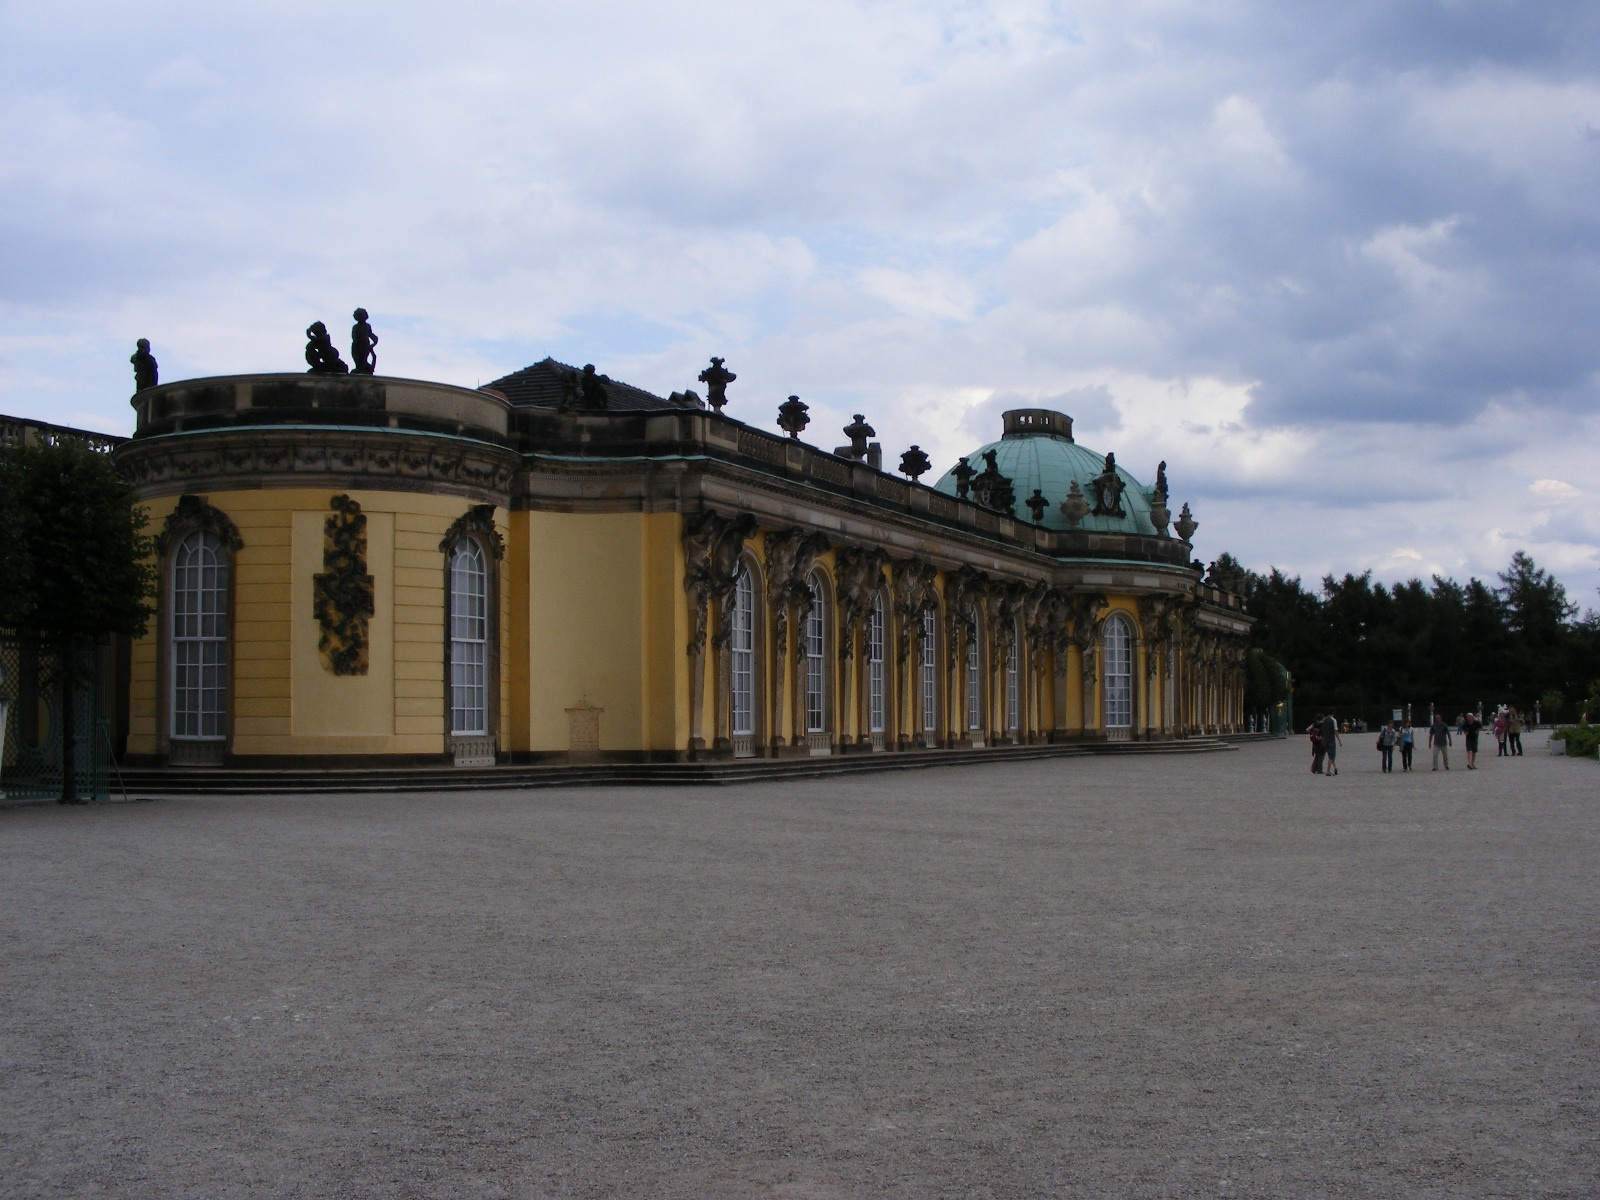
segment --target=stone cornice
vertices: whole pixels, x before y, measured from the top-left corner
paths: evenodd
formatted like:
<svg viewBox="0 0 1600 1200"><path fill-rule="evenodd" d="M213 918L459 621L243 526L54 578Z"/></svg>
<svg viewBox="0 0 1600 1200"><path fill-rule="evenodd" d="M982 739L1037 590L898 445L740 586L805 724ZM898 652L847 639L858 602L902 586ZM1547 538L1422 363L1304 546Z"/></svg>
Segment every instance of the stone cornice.
<svg viewBox="0 0 1600 1200"><path fill-rule="evenodd" d="M507 508L521 457L512 450L469 439L395 430L278 426L229 431L218 430L143 438L121 444L112 454L132 485L138 500L179 493L274 488L308 488L392 490L452 495Z"/></svg>

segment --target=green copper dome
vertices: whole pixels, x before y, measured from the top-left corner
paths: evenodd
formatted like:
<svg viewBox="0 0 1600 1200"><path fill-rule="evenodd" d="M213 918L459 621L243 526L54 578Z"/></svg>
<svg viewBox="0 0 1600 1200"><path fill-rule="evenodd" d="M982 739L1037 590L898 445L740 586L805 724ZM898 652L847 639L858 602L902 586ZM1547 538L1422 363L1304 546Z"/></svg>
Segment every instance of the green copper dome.
<svg viewBox="0 0 1600 1200"><path fill-rule="evenodd" d="M1033 524L1033 515L1025 502L1037 488L1047 503L1041 525L1062 531L1072 527L1060 508L1075 481L1089 509L1076 528L1090 532L1159 535L1151 517L1152 489L1142 484L1118 464L1113 464L1116 477L1124 484L1119 501L1124 515L1096 515L1096 482L1106 469L1106 457L1073 442L1070 416L1040 408L1005 411L1003 438L980 447L965 457L974 472L985 471L985 453L994 451L996 470L1011 479L1015 495L1012 512L1018 520ZM953 496L957 494L956 473L953 467L935 485L937 490Z"/></svg>

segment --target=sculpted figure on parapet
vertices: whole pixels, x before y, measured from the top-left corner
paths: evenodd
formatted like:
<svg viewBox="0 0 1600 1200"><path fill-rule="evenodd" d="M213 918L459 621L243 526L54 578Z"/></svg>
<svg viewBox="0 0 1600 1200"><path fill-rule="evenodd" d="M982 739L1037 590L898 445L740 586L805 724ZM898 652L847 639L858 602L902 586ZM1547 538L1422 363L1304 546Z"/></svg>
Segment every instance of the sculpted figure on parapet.
<svg viewBox="0 0 1600 1200"><path fill-rule="evenodd" d="M1114 453L1108 453L1105 458L1103 471L1092 482L1092 491L1095 498L1093 513L1098 516L1126 516L1125 511L1121 503L1121 498L1126 485L1119 475L1116 465Z"/></svg>
<svg viewBox="0 0 1600 1200"><path fill-rule="evenodd" d="M325 324L319 320L307 327L307 344L304 352L309 374L328 375L345 375L349 373L349 367L342 359L333 344Z"/></svg>

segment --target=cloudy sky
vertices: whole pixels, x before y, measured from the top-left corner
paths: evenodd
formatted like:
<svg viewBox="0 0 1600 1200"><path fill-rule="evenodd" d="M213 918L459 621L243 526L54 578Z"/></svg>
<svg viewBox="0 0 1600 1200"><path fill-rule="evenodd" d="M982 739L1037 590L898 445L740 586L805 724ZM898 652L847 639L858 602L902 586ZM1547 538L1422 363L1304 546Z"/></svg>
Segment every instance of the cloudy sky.
<svg viewBox="0 0 1600 1200"><path fill-rule="evenodd" d="M790 392L812 404L814 442L831 448L854 411L867 415L892 461L916 441L942 469L997 431L1005 407L1052 406L1074 415L1078 439L1150 481L1159 459L1200 522L1195 552L1305 576L1372 570L1377 579L1494 576L1523 547L1588 607L1600 596L1600 5L1519 0L1196 0L842 0L363 3L0 0L0 412L129 433L132 343L149 336L164 378L302 368L303 328L317 318L340 330L361 303L381 336L379 371L474 386L549 355L664 393L689 386L712 353L737 372L729 413L767 428Z"/></svg>

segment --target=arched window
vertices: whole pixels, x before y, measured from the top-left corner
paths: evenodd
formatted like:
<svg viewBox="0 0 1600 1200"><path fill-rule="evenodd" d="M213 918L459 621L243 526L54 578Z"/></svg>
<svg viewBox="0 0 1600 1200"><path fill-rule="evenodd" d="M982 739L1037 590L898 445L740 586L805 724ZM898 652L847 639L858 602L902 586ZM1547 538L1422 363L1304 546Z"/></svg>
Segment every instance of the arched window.
<svg viewBox="0 0 1600 1200"><path fill-rule="evenodd" d="M464 537L452 548L449 566L450 594L450 733L455 736L486 736L489 732L489 575L486 557L482 548L474 538Z"/></svg>
<svg viewBox="0 0 1600 1200"><path fill-rule="evenodd" d="M980 698L980 680L981 682L979 640L980 628L975 625L968 643L967 664L967 726L969 730L977 730L983 728Z"/></svg>
<svg viewBox="0 0 1600 1200"><path fill-rule="evenodd" d="M937 730L937 667L935 659L937 630L936 626L937 618L934 610L930 608L923 612L921 620L921 645L920 649L921 681L922 728L926 734Z"/></svg>
<svg viewBox="0 0 1600 1200"><path fill-rule="evenodd" d="M1008 644L1006 667L1007 711L1007 729L1015 733L1020 727L1020 711L1018 653L1019 632L1014 628L1013 635Z"/></svg>
<svg viewBox="0 0 1600 1200"><path fill-rule="evenodd" d="M885 615L881 596L875 596L868 620L868 654L867 659L869 732L880 735L885 729Z"/></svg>
<svg viewBox="0 0 1600 1200"><path fill-rule="evenodd" d="M173 740L223 742L228 732L227 707L229 656L228 567L227 549L220 537L206 529L195 529L182 538L172 551L170 589L170 735Z"/></svg>
<svg viewBox="0 0 1600 1200"><path fill-rule="evenodd" d="M1129 729L1132 725L1133 663L1133 646L1130 628L1126 620L1119 614L1107 619L1104 629L1104 716L1106 729Z"/></svg>
<svg viewBox="0 0 1600 1200"><path fill-rule="evenodd" d="M821 733L827 731L826 674L826 619L825 602L820 581L814 576L808 583L810 600L802 630L804 640L806 729L808 733Z"/></svg>
<svg viewBox="0 0 1600 1200"><path fill-rule="evenodd" d="M731 632L731 666L732 734L737 738L753 736L755 729L755 590L750 571L741 565L735 586L733 614Z"/></svg>

